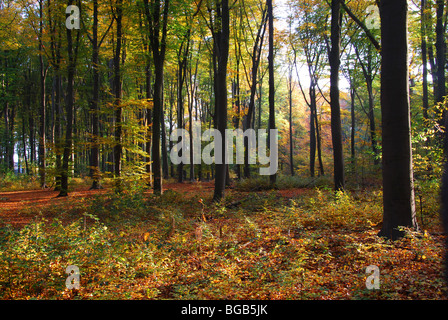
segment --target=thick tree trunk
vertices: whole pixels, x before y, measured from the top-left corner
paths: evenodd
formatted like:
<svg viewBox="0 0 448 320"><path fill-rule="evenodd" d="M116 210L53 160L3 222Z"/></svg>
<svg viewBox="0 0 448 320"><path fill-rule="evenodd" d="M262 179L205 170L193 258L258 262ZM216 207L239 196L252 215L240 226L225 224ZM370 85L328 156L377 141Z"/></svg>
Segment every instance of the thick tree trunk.
<svg viewBox="0 0 448 320"><path fill-rule="evenodd" d="M447 59L446 54L446 39L444 21L444 8L446 1L444 0L437 0L436 3L437 20L436 21L436 42L435 46L436 50L437 74L437 93L435 97L435 103L441 103L444 101L446 93L446 83L445 68ZM448 113L446 107L443 111L442 118L440 122L440 126L446 130L448 126ZM448 160L448 139L446 135L441 135L441 140L444 147L444 155Z"/></svg>
<svg viewBox="0 0 448 320"><path fill-rule="evenodd" d="M446 79L445 75L446 55L446 38L444 24L444 12L445 0L437 0L436 3L437 7L436 34L436 45L435 43L436 50L437 72L438 91L436 98L436 102L442 102L446 93Z"/></svg>
<svg viewBox="0 0 448 320"><path fill-rule="evenodd" d="M153 183L153 190L154 194L162 194L162 163L160 146L161 142L161 127L163 119L161 119L163 104L163 92L164 70L164 66L166 46L167 24L169 9L169 0L165 0L163 13L161 16L161 1L157 0L150 4L145 0L145 7L146 15L150 29L150 35L149 35L155 68L154 89L154 95L152 133L152 147Z"/></svg>
<svg viewBox="0 0 448 320"><path fill-rule="evenodd" d="M225 163L225 150L226 142L225 131L227 127L227 68L229 48L229 5L228 0L222 0L220 11L221 15L216 19L220 19L220 28L214 36L215 42L215 50L217 61L217 72L215 80L215 97L216 101L215 108L215 126L221 134L222 140L222 158L220 162L215 164L215 184L213 200L217 202L222 200L224 198L225 190L227 165Z"/></svg>
<svg viewBox="0 0 448 320"><path fill-rule="evenodd" d="M343 190L345 185L344 168L341 121L339 97L339 79L340 57L340 21L341 15L340 10L341 4L341 0L332 0L331 5L331 47L329 59L331 72L330 79L331 120L331 128L333 149L334 167L334 184L335 190Z"/></svg>
<svg viewBox="0 0 448 320"><path fill-rule="evenodd" d="M383 168L383 224L379 235L391 239L396 239L404 234L399 229L400 225L404 227L418 228L415 211L412 159L409 89L408 42L408 31L407 27L408 19L408 5L406 0L381 0L380 5L382 50L381 83L382 136L383 148L382 164Z"/></svg>

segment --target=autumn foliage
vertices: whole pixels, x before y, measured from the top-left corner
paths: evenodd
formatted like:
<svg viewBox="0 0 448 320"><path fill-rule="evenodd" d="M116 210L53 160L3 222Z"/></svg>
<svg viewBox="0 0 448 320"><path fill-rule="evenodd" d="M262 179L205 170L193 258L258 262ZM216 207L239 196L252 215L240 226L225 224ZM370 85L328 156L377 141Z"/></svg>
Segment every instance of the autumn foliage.
<svg viewBox="0 0 448 320"><path fill-rule="evenodd" d="M159 198L136 186L131 191L122 193L90 191L81 196L55 201L48 201L47 205L37 208L31 202L20 210L19 214L32 222L20 228L4 224L0 231L0 298L5 299L303 299L444 299L444 288L442 262L443 237L440 232L436 207L436 194L423 205L419 221L425 230L422 234L407 229L405 238L392 242L378 238L382 213L381 190L377 188L361 189L336 194L323 184L318 187L260 191L248 191L248 184L240 184L228 193L226 202L221 205L212 204L209 200L213 189L210 183L166 185L170 189ZM79 266L81 287L78 291L65 288L65 270L68 265ZM366 267L374 264L380 269L380 290L366 289ZM9 193L1 193L1 202L7 204Z"/></svg>

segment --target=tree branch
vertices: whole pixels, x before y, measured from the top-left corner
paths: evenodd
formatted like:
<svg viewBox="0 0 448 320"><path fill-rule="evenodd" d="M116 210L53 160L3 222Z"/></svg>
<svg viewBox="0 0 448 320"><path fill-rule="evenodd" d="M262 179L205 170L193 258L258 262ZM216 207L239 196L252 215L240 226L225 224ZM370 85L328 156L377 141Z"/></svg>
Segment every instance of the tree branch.
<svg viewBox="0 0 448 320"><path fill-rule="evenodd" d="M366 34L369 39L378 51L381 51L381 47L380 45L373 35L363 22L360 21L347 6L345 3L345 1L341 1L341 4L343 8L347 13L355 22L357 24L361 27Z"/></svg>

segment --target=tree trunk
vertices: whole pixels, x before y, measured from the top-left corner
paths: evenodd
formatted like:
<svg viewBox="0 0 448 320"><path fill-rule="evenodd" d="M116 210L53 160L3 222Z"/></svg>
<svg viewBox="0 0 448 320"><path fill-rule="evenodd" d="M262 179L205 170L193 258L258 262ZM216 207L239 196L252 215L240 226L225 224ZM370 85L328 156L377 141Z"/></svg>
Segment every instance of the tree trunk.
<svg viewBox="0 0 448 320"><path fill-rule="evenodd" d="M351 103L351 157L352 167L353 173L356 173L356 166L355 147L355 132L356 132L355 128L356 124L355 113L355 89L351 87L350 91Z"/></svg>
<svg viewBox="0 0 448 320"><path fill-rule="evenodd" d="M161 144L162 154L162 164L163 178L166 179L169 177L169 173L168 158L167 152L166 133L166 128L164 119L165 115L164 109L162 104L161 113L161 140L162 146Z"/></svg>
<svg viewBox="0 0 448 320"><path fill-rule="evenodd" d="M113 77L114 101L115 133L114 131L115 144L113 149L114 159L114 175L116 179L116 187L117 191L120 191L121 187L120 177L121 173L122 144L122 118L121 95L121 74L120 68L122 44L122 26L123 10L122 6L123 2L122 0L117 0L116 7L116 45L114 57L114 73Z"/></svg>
<svg viewBox="0 0 448 320"><path fill-rule="evenodd" d="M146 15L150 31L149 38L153 55L155 74L154 84L153 109L152 138L152 144L153 188L154 194L162 194L162 166L160 144L161 136L160 132L163 119L161 119L163 104L163 92L164 70L164 66L166 46L167 24L169 9L169 0L165 0L163 14L163 18L161 21L161 0L156 0L151 3L146 0L144 1Z"/></svg>
<svg viewBox="0 0 448 320"><path fill-rule="evenodd" d="M429 120L428 113L429 104L428 91L428 79L427 56L427 50L426 29L426 25L427 21L426 17L427 15L425 11L427 8L427 0L421 0L421 47L422 63L423 67L422 74L423 79L422 88L422 98L423 116L425 120Z"/></svg>
<svg viewBox="0 0 448 320"><path fill-rule="evenodd" d="M292 81L292 64L290 67L289 73L289 77L288 81L289 83L288 92L289 112L289 146L290 169L291 176L294 176L294 171L293 150L293 131L292 126L293 128L292 111L292 94L293 90Z"/></svg>
<svg viewBox="0 0 448 320"><path fill-rule="evenodd" d="M268 36L269 40L269 51L268 60L269 80L269 127L268 140L270 141L271 130L276 129L275 120L275 93L274 70L274 20L273 13L272 0L267 0L267 11L269 28L269 32ZM277 173L270 175L270 184L274 185L276 181ZM272 152L272 150L269 151Z"/></svg>
<svg viewBox="0 0 448 320"><path fill-rule="evenodd" d="M153 185L153 189L155 194L162 194L162 174L161 165L160 142L161 111L163 104L163 91L162 87L163 81L163 63L157 58L155 58L155 72L154 95L154 102L152 136L153 134L152 147L153 171L153 178L154 176ZM159 64L162 64L162 68L156 66Z"/></svg>
<svg viewBox="0 0 448 320"><path fill-rule="evenodd" d="M436 45L435 43L436 51L437 73L437 94L435 98L436 103L441 103L444 101L446 93L446 83L445 68L447 59L446 56L446 40L444 21L444 12L445 0L437 0L436 3L437 20L436 21ZM448 126L448 113L444 107L440 125L445 131ZM448 139L446 135L442 135L441 140L445 151L448 151ZM444 154L445 158L448 158L448 153L446 152Z"/></svg>
<svg viewBox="0 0 448 320"><path fill-rule="evenodd" d="M383 224L379 235L391 239L396 239L404 235L399 229L400 226L418 228L415 211L412 158L409 89L408 42L408 5L406 0L380 0L382 52L381 79L382 140L383 144L383 154L382 158L383 174Z"/></svg>
<svg viewBox="0 0 448 320"><path fill-rule="evenodd" d="M315 126L316 122L315 120L316 116L315 114L316 110L315 104L316 104L315 92L315 88L313 84L314 82L315 81L311 80L311 84L309 89L310 99L310 117L309 121L310 127L309 135L310 141L310 151L309 158L310 156L309 162L310 176L313 177L315 176L315 169L316 149L316 130Z"/></svg>
<svg viewBox="0 0 448 320"><path fill-rule="evenodd" d="M68 54L67 80L66 99L66 128L62 163L60 194L57 197L68 196L68 185L69 163L72 152L73 113L74 107L74 80L76 64L76 53L74 52L72 34L72 29L67 28L67 40L68 44L67 48ZM72 1L69 1L69 5L71 5ZM79 31L77 39L79 40ZM76 45L78 46L78 41Z"/></svg>
<svg viewBox="0 0 448 320"><path fill-rule="evenodd" d="M255 96L257 88L257 83L259 83L260 92L259 97L260 101L259 108L259 125L261 120L261 87L262 85L261 80L258 79L258 72L260 61L261 51L263 44L266 27L267 18L266 11L263 11L262 18L257 34L252 51L252 59L251 78L250 95L249 99L247 115L243 118L243 130L245 130L253 128L252 120L252 116L255 110ZM249 152L248 146L248 142L249 141L245 140L244 145L244 178L250 178Z"/></svg>
<svg viewBox="0 0 448 320"><path fill-rule="evenodd" d="M443 171L441 190L441 209L442 221L445 233L448 234L448 161L445 161L444 172ZM445 240L445 281L448 286L448 237L446 237ZM448 150L445 150L445 153L448 153ZM445 133L446 137L448 134Z"/></svg>
<svg viewBox="0 0 448 320"><path fill-rule="evenodd" d="M215 19L219 20L219 27L214 36L214 43L217 62L217 72L215 80L215 125L222 137L222 161L215 164L215 184L213 200L217 202L221 201L224 198L225 190L227 165L225 163L225 150L226 142L225 131L227 127L227 68L229 49L229 5L228 0L222 0L221 5L217 3L218 15Z"/></svg>
<svg viewBox="0 0 448 320"><path fill-rule="evenodd" d="M435 43L436 50L437 72L438 91L436 98L436 102L442 102L446 93L446 79L445 75L446 55L446 46L444 22L444 10L445 0L437 0L436 3L437 9L436 32L436 45Z"/></svg>
<svg viewBox="0 0 448 320"><path fill-rule="evenodd" d="M338 75L340 67L340 26L341 14L340 10L341 4L341 0L332 0L331 5L331 47L329 59L331 72L330 79L331 120L331 128L333 149L334 167L334 184L335 190L343 190L345 185L343 152L341 120L340 112L339 93L339 75Z"/></svg>
<svg viewBox="0 0 448 320"><path fill-rule="evenodd" d="M184 61L186 61L186 57L184 57L182 61L179 58L178 68L178 72L177 95L177 126L180 130L184 126L183 121L184 108L183 103L183 91L182 93L183 88L184 74L185 74L184 70ZM178 174L178 182L181 183L183 182L183 162L182 162L177 165ZM183 147L180 152L185 152ZM178 142L181 143L180 139Z"/></svg>
<svg viewBox="0 0 448 320"><path fill-rule="evenodd" d="M152 182L152 178L151 174L152 170L151 157L152 130L152 115L152 111L150 107L145 110L145 123L147 127L146 136L145 147L145 151L147 155L146 160L145 158L146 164L146 173L150 176L147 185L151 186ZM145 96L148 101L153 98L151 88L152 84L151 83L151 70L150 59L148 55L145 68Z"/></svg>
<svg viewBox="0 0 448 320"><path fill-rule="evenodd" d="M98 29L98 0L93 0L93 12L92 57L93 82L91 107L92 135L90 142L91 143L90 166L90 175L92 179L92 185L90 189L100 189L99 147L99 121L98 117L99 111L99 66Z"/></svg>
<svg viewBox="0 0 448 320"><path fill-rule="evenodd" d="M39 144L38 148L39 168L40 184L41 188L47 188L46 181L46 99L45 95L46 89L45 85L47 72L47 68L44 66L42 37L43 35L43 0L39 0L39 15L40 19L39 24L39 51L40 73L40 97L39 120Z"/></svg>

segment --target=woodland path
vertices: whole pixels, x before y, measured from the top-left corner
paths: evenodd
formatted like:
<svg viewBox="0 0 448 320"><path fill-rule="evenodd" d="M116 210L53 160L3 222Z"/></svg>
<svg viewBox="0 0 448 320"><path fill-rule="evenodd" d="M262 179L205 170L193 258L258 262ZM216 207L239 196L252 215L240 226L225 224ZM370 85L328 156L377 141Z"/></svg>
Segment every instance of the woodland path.
<svg viewBox="0 0 448 320"><path fill-rule="evenodd" d="M0 192L0 226L9 224L15 227L21 227L33 221L34 216L26 213L26 208L32 208L34 211L37 207L43 209L48 206L59 205L77 198L82 199L88 198L102 193L106 193L111 190L107 188L96 190L91 190L87 187L78 187L74 190L70 192L68 197L57 197L59 192L52 189ZM187 182L183 183L166 183L164 186L164 191L172 190L177 192L186 197L197 195L204 198L213 197L214 186L214 182L202 182L196 183ZM303 193L305 189L296 188L292 189L276 190L278 196L288 199ZM235 197L242 198L246 192L238 191L233 192L239 195ZM267 192L265 191L257 191L260 192ZM152 192L151 189L148 194Z"/></svg>

